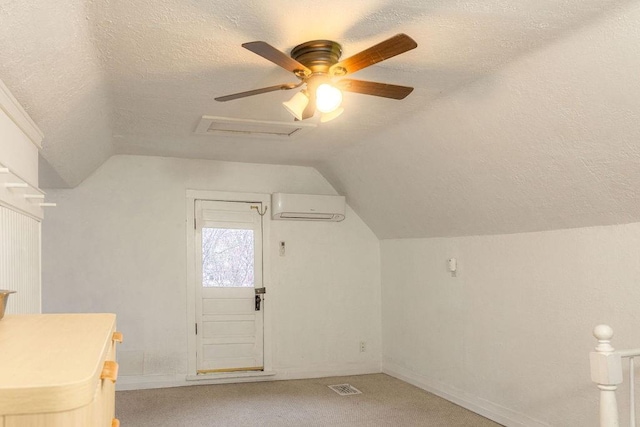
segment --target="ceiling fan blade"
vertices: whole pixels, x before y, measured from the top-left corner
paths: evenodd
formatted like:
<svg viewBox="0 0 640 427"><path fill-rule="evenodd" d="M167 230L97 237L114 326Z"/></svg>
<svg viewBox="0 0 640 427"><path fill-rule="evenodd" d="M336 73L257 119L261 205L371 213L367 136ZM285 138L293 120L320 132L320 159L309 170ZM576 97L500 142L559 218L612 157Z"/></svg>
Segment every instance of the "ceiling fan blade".
<svg viewBox="0 0 640 427"><path fill-rule="evenodd" d="M302 73L302 75L311 73L311 70L304 65L277 49L265 42L259 41L243 43L241 46L264 58L295 74Z"/></svg>
<svg viewBox="0 0 640 427"><path fill-rule="evenodd" d="M390 84L367 81L350 79L343 79L335 84L338 88L344 91L370 95L395 99L403 99L411 93L415 88Z"/></svg>
<svg viewBox="0 0 640 427"><path fill-rule="evenodd" d="M400 33L359 53L337 63L330 68L330 73L334 75L341 75L350 74L377 63L415 48L417 47L417 43L410 37L405 34Z"/></svg>
<svg viewBox="0 0 640 427"><path fill-rule="evenodd" d="M279 90L289 90L300 86L303 83L297 84L290 83L286 84L276 85L248 91L233 94L215 98L215 100L220 102L224 102L237 99L260 94L266 93Z"/></svg>

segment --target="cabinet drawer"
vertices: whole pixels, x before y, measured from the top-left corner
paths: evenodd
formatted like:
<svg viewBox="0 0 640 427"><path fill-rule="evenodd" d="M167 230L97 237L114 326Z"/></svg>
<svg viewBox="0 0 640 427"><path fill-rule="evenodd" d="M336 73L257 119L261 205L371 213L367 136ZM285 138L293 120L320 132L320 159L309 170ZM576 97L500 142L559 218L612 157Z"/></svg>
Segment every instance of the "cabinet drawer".
<svg viewBox="0 0 640 427"><path fill-rule="evenodd" d="M90 405L70 411L45 414L9 415L5 417L5 422L3 427L59 427L82 426L93 426L93 419L92 408Z"/></svg>

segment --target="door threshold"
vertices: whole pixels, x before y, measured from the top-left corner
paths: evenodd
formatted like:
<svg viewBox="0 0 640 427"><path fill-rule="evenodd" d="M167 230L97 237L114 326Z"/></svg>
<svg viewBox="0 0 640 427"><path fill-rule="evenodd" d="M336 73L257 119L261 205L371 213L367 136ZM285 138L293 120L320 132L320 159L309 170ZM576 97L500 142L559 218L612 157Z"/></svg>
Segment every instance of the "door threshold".
<svg viewBox="0 0 640 427"><path fill-rule="evenodd" d="M264 377L273 376L277 375L275 371L239 371L237 372L227 372L211 373L195 375L187 375L186 378L187 381L208 381L222 379L234 379L245 378Z"/></svg>

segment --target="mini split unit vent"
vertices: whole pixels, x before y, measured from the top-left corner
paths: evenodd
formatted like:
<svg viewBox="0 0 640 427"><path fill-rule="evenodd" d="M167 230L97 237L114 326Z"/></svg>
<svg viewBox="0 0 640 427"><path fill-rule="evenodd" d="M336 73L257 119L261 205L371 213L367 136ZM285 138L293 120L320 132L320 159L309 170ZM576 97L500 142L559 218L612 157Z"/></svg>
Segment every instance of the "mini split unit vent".
<svg viewBox="0 0 640 427"><path fill-rule="evenodd" d="M316 127L316 123L298 122L286 122L264 121L208 116L203 116L200 121L195 131L196 134L207 135L239 136L244 137L256 137L274 139L287 139L297 137Z"/></svg>
<svg viewBox="0 0 640 427"><path fill-rule="evenodd" d="M274 193L272 196L272 218L275 220L293 220L316 221L332 221L336 222L344 220L345 216L345 197L341 196L310 195L294 194Z"/></svg>

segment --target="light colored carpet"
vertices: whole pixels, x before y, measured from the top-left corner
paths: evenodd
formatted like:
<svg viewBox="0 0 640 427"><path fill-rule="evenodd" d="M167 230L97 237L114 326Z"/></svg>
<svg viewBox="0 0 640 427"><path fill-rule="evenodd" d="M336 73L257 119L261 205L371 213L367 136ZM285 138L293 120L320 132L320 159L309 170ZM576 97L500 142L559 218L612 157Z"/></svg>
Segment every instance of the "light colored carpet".
<svg viewBox="0 0 640 427"><path fill-rule="evenodd" d="M284 381L180 387L173 388L116 392L116 414L123 427L156 427L227 426L231 427L276 426L306 427L317 426L453 426L494 427L498 424L416 387L384 374L373 374L356 376ZM340 396L326 386L347 383L362 391L360 395Z"/></svg>

